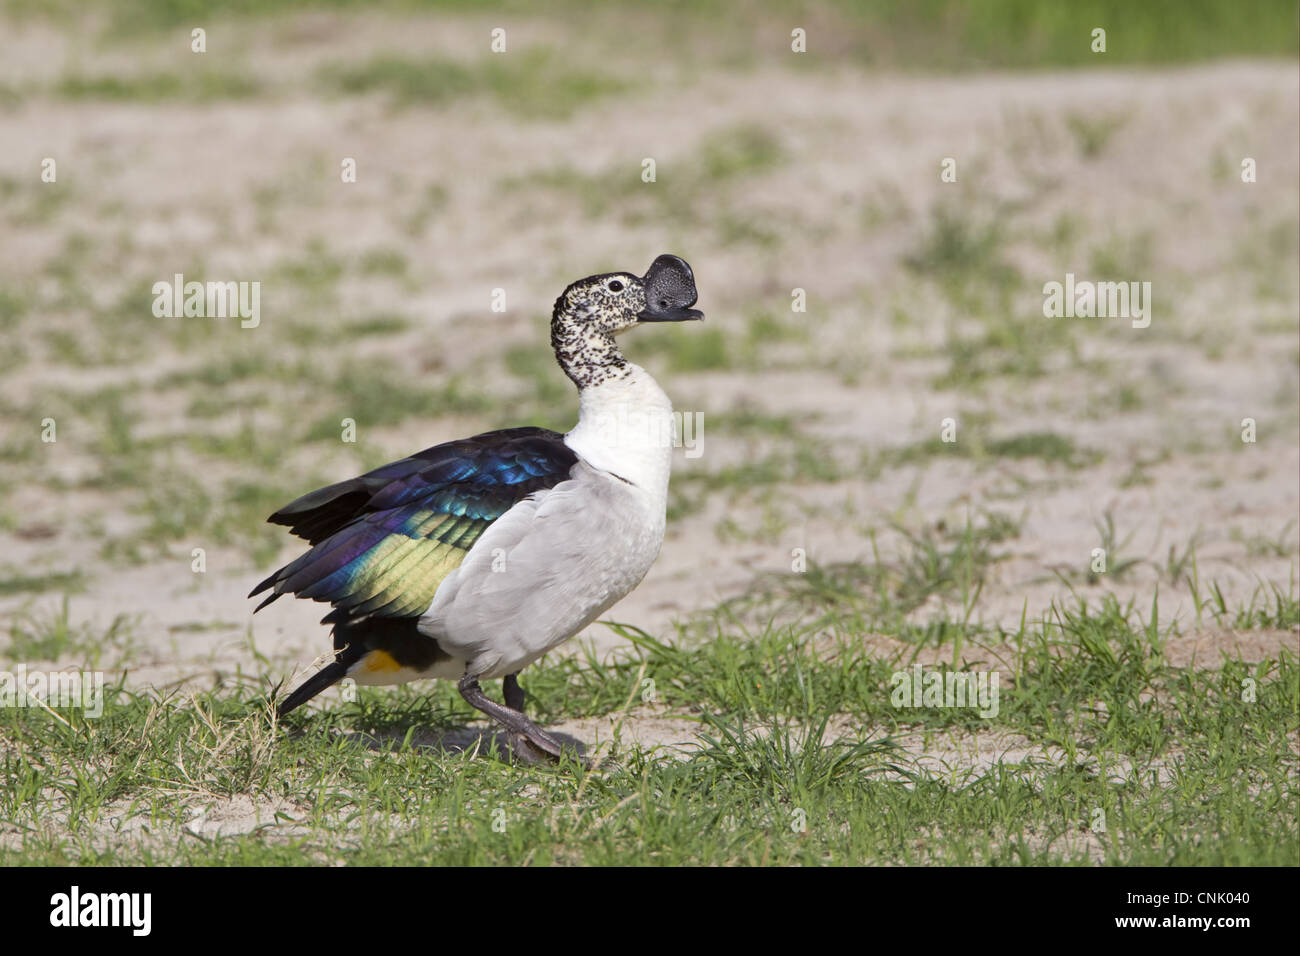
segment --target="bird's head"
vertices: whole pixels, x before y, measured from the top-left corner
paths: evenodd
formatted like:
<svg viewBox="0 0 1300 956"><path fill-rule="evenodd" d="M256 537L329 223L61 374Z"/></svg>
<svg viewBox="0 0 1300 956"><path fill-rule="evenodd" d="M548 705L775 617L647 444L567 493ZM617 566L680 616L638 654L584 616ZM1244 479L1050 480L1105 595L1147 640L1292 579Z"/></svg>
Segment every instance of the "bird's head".
<svg viewBox="0 0 1300 956"><path fill-rule="evenodd" d="M623 272L595 275L573 282L556 301L551 326L551 340L559 364L579 388L591 387L623 373L627 365L613 339L617 334L644 323L681 321L703 319L703 313L692 308L698 298L691 267L680 257L665 254L656 258L644 276Z"/></svg>
<svg viewBox="0 0 1300 956"><path fill-rule="evenodd" d="M554 320L586 333L614 335L643 323L668 322L703 319L703 313L692 308L698 297L691 268L682 258L665 254L656 258L644 277L622 272L595 275L573 282L556 302Z"/></svg>

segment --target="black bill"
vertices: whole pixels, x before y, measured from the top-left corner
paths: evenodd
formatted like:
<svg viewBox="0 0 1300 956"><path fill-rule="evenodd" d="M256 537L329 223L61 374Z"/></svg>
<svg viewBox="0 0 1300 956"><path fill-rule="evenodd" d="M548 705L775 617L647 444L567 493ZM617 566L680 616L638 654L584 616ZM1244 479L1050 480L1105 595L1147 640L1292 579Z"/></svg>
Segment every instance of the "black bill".
<svg viewBox="0 0 1300 956"><path fill-rule="evenodd" d="M656 258L643 279L647 301L646 308L638 314L638 320L644 322L668 322L704 319L704 313L689 307L697 301L698 296L691 267L680 257L665 254Z"/></svg>

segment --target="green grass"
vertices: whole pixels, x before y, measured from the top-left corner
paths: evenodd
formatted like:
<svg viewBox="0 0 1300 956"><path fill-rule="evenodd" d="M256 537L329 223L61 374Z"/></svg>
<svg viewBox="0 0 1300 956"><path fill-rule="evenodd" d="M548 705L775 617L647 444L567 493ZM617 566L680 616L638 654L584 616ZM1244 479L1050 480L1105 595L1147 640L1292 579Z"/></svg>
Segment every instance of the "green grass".
<svg viewBox="0 0 1300 956"><path fill-rule="evenodd" d="M1018 460L1036 459L1074 469L1097 463L1102 454L1095 450L1081 448L1068 436L1048 431L1027 432L1000 438L989 438L976 423L966 426L960 419L956 441L945 441L939 436L896 448L869 453L865 456L869 472L878 474L886 468L922 463L938 458L967 458L979 462L1001 459Z"/></svg>
<svg viewBox="0 0 1300 956"><path fill-rule="evenodd" d="M481 392L469 390L459 377L446 378L439 387L429 387L413 381L394 366L377 361L369 361L363 366L344 365L326 385L327 402L335 407L333 411L317 418L305 435L308 440L339 440L344 417L355 420L359 435L364 428L398 424L414 417L434 418L440 415L486 412L492 408L492 403Z"/></svg>
<svg viewBox="0 0 1300 956"><path fill-rule="evenodd" d="M188 570L191 548L237 547L244 551L257 567L264 566L284 547L283 531L265 523L266 517L303 493L296 485L263 483L247 480L230 480L220 483L202 481L187 472L170 470L155 475L133 500L127 512L137 520L132 530L108 537L101 547L101 555L109 561L138 563L163 560L186 563L175 566Z"/></svg>
<svg viewBox="0 0 1300 956"><path fill-rule="evenodd" d="M291 362L261 348L263 342L244 337L234 347L195 352L196 363L161 377L147 388L135 381L85 391L40 389L25 406L13 410L15 420L39 423L46 415L58 421L58 445L43 446L36 426L25 439L16 434L0 445L0 463L39 469L50 453L67 449L83 463L66 477L48 478L51 491L112 494L119 518L110 533L96 517L86 522L88 537L99 540L99 556L112 561L170 560L196 546L240 548L260 567L284 545L283 533L264 524L267 515L312 487L329 483L330 475L297 473L293 484L283 484L285 446L307 442L341 443L343 418L354 419L359 471L399 456L373 443L374 430L419 418L430 421L445 415L485 415L497 406L457 376L439 376L436 386L419 385L390 361L377 357L362 364L323 365L305 356ZM339 324L333 335L342 341L403 331L408 320L392 314L378 314ZM80 588L79 580L15 574L0 578L0 594ZM158 429L147 409L173 403L188 413L180 425ZM295 381L311 387L306 393L267 384ZM130 347L130 337L117 336Z"/></svg>
<svg viewBox="0 0 1300 956"><path fill-rule="evenodd" d="M994 0L974 5L955 0L916 0L903 6L886 0L838 0L809 7L800 4L780 17L756 0L747 2L651 3L647 0L620 5L615 16L586 0L565 0L547 6L547 16L577 25L592 22L603 27L600 41L584 46L595 56L610 56L628 46L629 22L653 50L690 37L707 37L712 54L728 63L749 64L768 48L786 55L793 68L815 68L819 62L859 64L909 70L970 70L1183 62L1222 57L1294 55L1297 51L1295 7L1280 0L1259 0L1243 10L1211 0L1155 0L1137 5L1118 0L1084 0L1066 5L1027 0ZM227 0L200 6L192 0L126 0L113 6L109 28L118 35L151 35L192 24L199 13L272 18L307 9L439 17L477 12L481 6L462 0ZM74 21L84 12L73 0L6 0L4 7L11 16ZM520 0L493 3L490 8L514 22L536 14L536 7ZM809 28L809 53L794 58L788 51L790 23L801 23ZM1091 30L1098 25L1108 29L1107 53L1091 53Z"/></svg>
<svg viewBox="0 0 1300 956"><path fill-rule="evenodd" d="M629 350L639 356L660 355L666 357L668 368L671 372L683 373L720 370L734 367L732 352L727 338L721 329L713 327L687 329L685 334L669 335L640 335Z"/></svg>
<svg viewBox="0 0 1300 956"><path fill-rule="evenodd" d="M989 512L965 517L959 526L942 520L916 529L896 522L885 535L872 531L867 538L873 555L869 562L848 561L823 564L810 560L806 572L759 578L749 592L727 603L728 611L774 620L805 621L810 627L839 629L842 634L883 632L917 645L955 644L986 635L987 629L971 618L990 570L1003 558L1002 545L1018 536L1020 521L1006 514ZM944 614L916 614L921 608L943 608Z"/></svg>
<svg viewBox="0 0 1300 956"><path fill-rule="evenodd" d="M1096 116L1077 111L1072 111L1065 116L1066 128L1074 139L1081 155L1086 159L1095 159L1101 155L1116 133L1120 131L1130 118L1126 114L1116 113L1103 113Z"/></svg>
<svg viewBox="0 0 1300 956"><path fill-rule="evenodd" d="M1154 256L1155 236L1149 231L1133 235L1113 234L1095 246L1090 255L1090 273L1100 280L1123 281L1150 275Z"/></svg>
<svg viewBox="0 0 1300 956"><path fill-rule="evenodd" d="M369 250L362 255L359 264L359 271L364 275L373 275L395 277L402 277L406 275L409 267L409 262L405 254L398 249L386 247L378 247Z"/></svg>
<svg viewBox="0 0 1300 956"><path fill-rule="evenodd" d="M1006 229L1002 220L992 212L967 212L959 204L944 202L932 208L930 226L915 249L904 256L903 263L915 272L933 278L950 287L978 281L999 286L1009 286L1019 279L1017 271L1004 260Z"/></svg>
<svg viewBox="0 0 1300 956"><path fill-rule="evenodd" d="M132 622L124 615L117 616L105 630L89 624L74 622L69 597L65 594L57 608L32 609L22 610L10 616L7 622L8 639L0 654L0 661L21 662L41 662L73 659L82 664L93 667L98 666L106 657L115 666L129 661L134 651Z"/></svg>
<svg viewBox="0 0 1300 956"><path fill-rule="evenodd" d="M1105 572L1087 571L1088 583L1098 583L1103 574L1113 581L1120 581L1132 570L1142 563L1139 559L1129 556L1127 552L1132 539L1132 535L1120 538L1116 530L1113 514L1108 510L1094 525L1097 531L1097 546L1105 551Z"/></svg>
<svg viewBox="0 0 1300 956"><path fill-rule="evenodd" d="M742 405L725 412L710 412L705 420L708 431L743 437L761 435L784 438L794 435L798 430L799 424L817 420L815 412L797 419L791 415L765 413L754 408Z"/></svg>
<svg viewBox="0 0 1300 956"><path fill-rule="evenodd" d="M587 103L622 92L629 84L613 76L571 65L574 61L555 50L531 48L518 53L496 55L485 52L483 59L469 63L429 57L414 60L385 54L360 65L328 65L319 71L318 82L336 93L351 95L385 93L399 106L439 107L477 95L488 96L520 119L561 119Z"/></svg>
<svg viewBox="0 0 1300 956"><path fill-rule="evenodd" d="M929 224L900 261L915 276L934 287L951 306L944 346L936 353L947 360L947 369L933 379L936 388L977 390L995 379L1037 379L1060 367L1080 363L1076 324L1044 319L1025 297L1025 280L1010 260L1011 245L1024 239L1010 224L1020 210L1005 202L978 202L974 207L945 200L932 207Z"/></svg>
<svg viewBox="0 0 1300 956"><path fill-rule="evenodd" d="M725 492L733 498L766 490L785 484L822 484L842 480L848 472L830 443L800 433L763 455L755 455L742 462L711 469L684 470L674 477L669 488L668 519L670 523L699 511L710 494ZM708 416L704 419L707 433Z"/></svg>
<svg viewBox="0 0 1300 956"><path fill-rule="evenodd" d="M91 721L74 710L0 709L0 825L13 835L0 850L0 864L21 864L590 864L900 864L1295 865L1300 845L1294 736L1300 699L1300 672L1294 655L1196 670L1170 667L1163 652L1177 631L1110 599L1097 606L1057 606L980 652L1001 677L999 713L988 719L962 708L896 708L891 701L892 673L909 668L913 656L866 649L852 628L831 639L811 628L768 625L749 631L727 612L714 615L707 638L666 643L626 627L632 650L603 664L588 655L543 661L523 679L541 719L603 715L624 726L644 718L675 720L682 747L646 748L606 734L613 747L588 771L570 762L557 769L512 766L480 752L435 743L475 718L447 684L361 692L356 704L324 697L322 708L275 725L265 702L266 677L238 676L211 690L157 696L111 687L103 718ZM262 824L246 833L205 833L199 814L233 799L263 807ZM1003 757L976 764L952 747L986 738ZM1106 815L1104 833L1090 830L1098 809ZM642 700L650 679L655 700Z"/></svg>
<svg viewBox="0 0 1300 956"><path fill-rule="evenodd" d="M1300 236L1293 216L1281 216L1270 221L1261 213L1259 227L1244 235L1234 257L1234 264L1249 275L1251 280L1251 296L1266 302L1280 302L1290 304L1296 297L1297 277L1290 265L1300 253ZM1279 323L1279 331L1291 335L1295 326L1294 318L1288 314L1285 320Z"/></svg>
<svg viewBox="0 0 1300 956"><path fill-rule="evenodd" d="M261 84L254 78L244 73L203 69L173 73L155 72L130 75L68 73L55 84L54 95L71 100L156 103L178 101L196 103L233 99L248 99L262 93Z"/></svg>
<svg viewBox="0 0 1300 956"><path fill-rule="evenodd" d="M1240 14L1212 0L1163 0L1135 5L1119 0L1090 0L1064 5L1027 0L1000 0L972 5L955 0L921 0L901 8L887 2L846 3L841 6L848 30L874 30L886 38L875 45L853 45L854 54L871 64L916 69L950 69L1100 67L1139 63L1168 63L1238 55L1293 56L1297 50L1295 7L1279 1L1255 4ZM1103 54L1091 52L1091 31L1098 26L1107 29L1107 51Z"/></svg>
<svg viewBox="0 0 1300 956"><path fill-rule="evenodd" d="M37 594L52 591L76 591L84 588L85 578L84 573L79 570L52 572L37 574L27 574L10 567L0 571L0 597L18 594Z"/></svg>
<svg viewBox="0 0 1300 956"><path fill-rule="evenodd" d="M1268 628L1294 631L1300 627L1300 604L1292 590L1285 592L1275 584L1270 584L1266 587L1261 584L1252 595L1251 599L1245 607L1230 611L1217 588L1212 589L1212 596L1205 602L1216 623L1240 629Z"/></svg>
<svg viewBox="0 0 1300 956"><path fill-rule="evenodd" d="M1272 535L1257 533L1248 536L1235 528L1231 536L1235 540L1244 542L1251 557L1286 557L1296 552L1297 548L1294 542L1296 535L1295 528L1298 522L1294 518L1287 521L1280 531Z"/></svg>
<svg viewBox="0 0 1300 956"><path fill-rule="evenodd" d="M0 291L0 332L11 332L20 326L29 309L28 302L17 288L7 288Z"/></svg>
<svg viewBox="0 0 1300 956"><path fill-rule="evenodd" d="M334 333L337 338L354 339L392 335L408 330L415 324L409 317L395 313L377 313L357 319L343 322Z"/></svg>
<svg viewBox="0 0 1300 956"><path fill-rule="evenodd" d="M778 246L784 234L801 225L787 215L784 230L772 231L769 214L755 206L753 192L740 188L787 163L789 156L780 134L757 123L738 123L714 130L685 152L673 143L672 154L648 153L656 162L655 181L643 182L641 156L596 172L584 172L564 164L505 179L500 185L528 209L539 195L551 194L576 205L587 218L603 219L616 214L627 226L647 226L670 218L680 228L710 229L721 245L754 244L767 248Z"/></svg>
<svg viewBox="0 0 1300 956"><path fill-rule="evenodd" d="M315 238L308 245L302 256L282 260L276 266L272 274L272 279L292 283L302 294L327 299L333 296L336 286L345 273L344 263L338 256L330 252L324 240Z"/></svg>

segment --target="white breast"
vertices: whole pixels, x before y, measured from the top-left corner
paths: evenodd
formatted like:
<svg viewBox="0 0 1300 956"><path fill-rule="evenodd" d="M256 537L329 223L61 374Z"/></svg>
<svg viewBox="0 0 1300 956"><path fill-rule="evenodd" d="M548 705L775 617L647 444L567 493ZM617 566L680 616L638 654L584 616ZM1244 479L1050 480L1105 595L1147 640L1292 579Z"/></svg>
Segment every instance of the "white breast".
<svg viewBox="0 0 1300 956"><path fill-rule="evenodd" d="M670 470L673 433L673 412L671 401L650 375L638 366L628 362L626 375L580 392L580 421L565 437L566 443L584 460L597 469L618 475L665 503Z"/></svg>
<svg viewBox="0 0 1300 956"><path fill-rule="evenodd" d="M446 578L419 626L453 656L467 662L466 671L489 679L515 673L589 624L639 584L659 553L664 531L664 514L643 491L579 462L572 479L517 505L490 526L459 568Z"/></svg>
<svg viewBox="0 0 1300 956"><path fill-rule="evenodd" d="M583 391L579 425L565 438L580 458L569 479L516 505L487 529L460 566L447 577L418 626L453 656L467 662L466 671L488 679L515 673L595 620L641 581L658 555L664 535L667 484L671 461L671 404L646 372L631 365L632 376Z"/></svg>

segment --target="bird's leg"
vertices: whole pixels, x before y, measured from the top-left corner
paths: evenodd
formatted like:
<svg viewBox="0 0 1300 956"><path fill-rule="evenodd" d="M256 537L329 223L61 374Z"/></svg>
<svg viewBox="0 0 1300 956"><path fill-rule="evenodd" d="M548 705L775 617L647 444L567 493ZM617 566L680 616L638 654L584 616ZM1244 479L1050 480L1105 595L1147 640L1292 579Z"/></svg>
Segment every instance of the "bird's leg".
<svg viewBox="0 0 1300 956"><path fill-rule="evenodd" d="M503 694L506 706L520 713L524 713L525 701L525 693L517 681L517 674L506 675L503 681Z"/></svg>
<svg viewBox="0 0 1300 956"><path fill-rule="evenodd" d="M477 676L467 674L458 681L458 689L463 698L472 706L496 720L506 728L512 748L516 755L527 762L537 762L547 758L558 762L562 752L560 743L540 728L520 711L497 703L486 696L480 686Z"/></svg>

